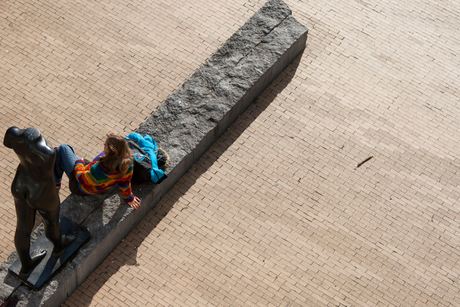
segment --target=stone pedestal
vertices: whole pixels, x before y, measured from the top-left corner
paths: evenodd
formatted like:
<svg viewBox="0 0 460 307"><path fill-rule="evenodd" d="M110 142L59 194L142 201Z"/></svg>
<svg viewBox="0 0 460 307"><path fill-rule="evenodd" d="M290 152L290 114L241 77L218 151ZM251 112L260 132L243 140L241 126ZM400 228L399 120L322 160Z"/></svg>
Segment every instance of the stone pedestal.
<svg viewBox="0 0 460 307"><path fill-rule="evenodd" d="M40 249L48 251L45 257L34 269L31 273L26 276L20 274L21 264L20 260L18 258L8 269L9 273L34 290L39 290L48 279L65 264L90 237L88 230L78 225L73 223L65 218L60 219L61 230L63 234L69 234L74 231L78 237L58 255L52 255L53 245L46 237L43 233L31 246L30 250L35 250Z"/></svg>

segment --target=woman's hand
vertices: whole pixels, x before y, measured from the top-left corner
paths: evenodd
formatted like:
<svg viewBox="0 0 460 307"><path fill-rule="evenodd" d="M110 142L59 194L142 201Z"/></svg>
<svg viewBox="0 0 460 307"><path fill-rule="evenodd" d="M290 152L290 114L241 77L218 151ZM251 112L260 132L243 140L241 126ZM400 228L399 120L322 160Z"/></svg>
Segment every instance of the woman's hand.
<svg viewBox="0 0 460 307"><path fill-rule="evenodd" d="M137 209L139 208L141 204L140 205L140 200L139 198L135 196L133 200L134 201L128 202L129 206L133 208L133 209Z"/></svg>

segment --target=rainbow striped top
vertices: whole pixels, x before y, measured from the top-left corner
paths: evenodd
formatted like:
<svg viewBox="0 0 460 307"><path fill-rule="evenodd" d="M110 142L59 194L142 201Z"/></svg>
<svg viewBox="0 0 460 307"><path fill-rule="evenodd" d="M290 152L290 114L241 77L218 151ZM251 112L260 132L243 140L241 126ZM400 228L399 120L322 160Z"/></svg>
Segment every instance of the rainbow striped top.
<svg viewBox="0 0 460 307"><path fill-rule="evenodd" d="M134 198L131 187L131 180L133 173L133 162L125 172L111 172L105 168L99 163L99 159L92 162L86 165L82 159L80 159L75 162L75 176L81 191L88 195L101 193L108 190L117 184L125 202L131 202Z"/></svg>

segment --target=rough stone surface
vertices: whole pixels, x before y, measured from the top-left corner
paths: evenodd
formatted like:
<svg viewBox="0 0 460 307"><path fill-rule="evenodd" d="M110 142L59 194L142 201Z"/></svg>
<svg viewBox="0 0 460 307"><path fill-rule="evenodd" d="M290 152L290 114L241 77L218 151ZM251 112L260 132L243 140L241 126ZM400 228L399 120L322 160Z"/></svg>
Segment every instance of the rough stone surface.
<svg viewBox="0 0 460 307"><path fill-rule="evenodd" d="M307 33L307 29L292 17L290 8L282 0L270 0L252 17L204 64L174 93L170 96L148 120L140 126L137 132L144 135L149 134L171 155L171 162L166 171L168 178L158 185L148 183L134 186L134 193L142 199L142 207L134 211L123 203L116 189L99 196L85 198L71 195L61 203L61 215L89 229L92 238L78 251L76 256L40 291L30 291L6 274L7 268L16 258L15 252L0 266L0 277L2 281L0 301L4 301L15 291L14 296L19 299L18 306L58 306L71 294L132 229L156 204L193 164L250 104L305 47ZM37 228L36 236L43 232L43 228Z"/></svg>

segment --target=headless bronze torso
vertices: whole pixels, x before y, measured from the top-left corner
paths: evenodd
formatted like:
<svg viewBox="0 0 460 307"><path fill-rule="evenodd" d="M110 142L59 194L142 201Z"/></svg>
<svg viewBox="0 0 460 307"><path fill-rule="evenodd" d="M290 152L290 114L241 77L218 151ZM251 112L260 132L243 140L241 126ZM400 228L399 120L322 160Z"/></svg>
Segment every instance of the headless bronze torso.
<svg viewBox="0 0 460 307"><path fill-rule="evenodd" d="M56 155L54 149L48 145L46 141L36 128L20 129L16 127L12 127L7 130L4 140L4 145L14 150L20 161L11 188L15 204L17 216L17 224L15 236L15 244L21 264L21 274L28 274L46 254L46 250L36 250L29 254L30 242L30 236L35 220L36 210L42 216L45 226L45 235L54 245L53 253L58 253L63 250L66 245L73 241L76 237L61 235L59 220L60 201L55 189L53 171Z"/></svg>

